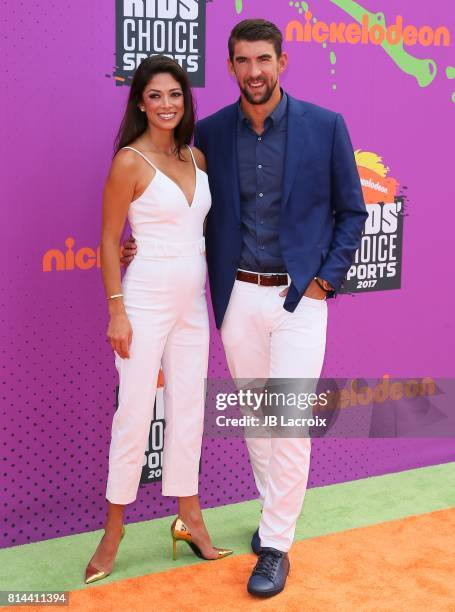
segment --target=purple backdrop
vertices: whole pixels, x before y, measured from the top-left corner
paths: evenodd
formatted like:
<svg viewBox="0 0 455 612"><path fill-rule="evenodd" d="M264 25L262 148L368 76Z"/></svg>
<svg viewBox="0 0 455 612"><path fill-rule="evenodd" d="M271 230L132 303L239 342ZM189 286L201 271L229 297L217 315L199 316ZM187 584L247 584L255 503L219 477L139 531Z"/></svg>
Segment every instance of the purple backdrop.
<svg viewBox="0 0 455 612"><path fill-rule="evenodd" d="M75 258L84 269L43 272L43 256L52 248L66 253L65 239L74 238L73 252L97 248L100 234L101 191L112 154L112 143L129 89L115 86L115 1L61 3L40 1L1 3L5 36L3 89L7 110L3 118L4 161L0 168L5 207L6 265L2 266L2 427L1 546L7 546L100 528L104 518L108 447L115 402L116 375L111 351L105 340L107 316L100 274L86 250ZM343 113L355 148L378 154L398 182L405 201L401 289L344 295L330 301L325 376L453 376L453 323L452 253L453 235L453 116L455 111L453 43L448 46L418 45L406 47L412 57L433 59L437 66L437 76L424 88L405 70L412 60L404 58L401 67L380 46L342 43L286 42L291 62L281 84L293 95ZM454 440L314 440L310 487L454 460ZM239 92L225 70L226 42L231 27L242 17L263 17L275 21L284 31L290 20L303 18L304 2L245 0L216 0L207 3L206 87L195 90L200 118L235 100ZM210 506L253 498L256 493L242 440L205 440L200 488L203 505ZM454 36L453 5L447 0L421 4L408 0L362 0L364 10L384 12L387 22L402 14L405 24L443 26ZM136 503L127 509L127 523L174 513L175 500L160 496L160 483L142 486ZM307 3L319 21L352 22L353 2L322 0ZM228 375L218 334L213 326L210 376Z"/></svg>

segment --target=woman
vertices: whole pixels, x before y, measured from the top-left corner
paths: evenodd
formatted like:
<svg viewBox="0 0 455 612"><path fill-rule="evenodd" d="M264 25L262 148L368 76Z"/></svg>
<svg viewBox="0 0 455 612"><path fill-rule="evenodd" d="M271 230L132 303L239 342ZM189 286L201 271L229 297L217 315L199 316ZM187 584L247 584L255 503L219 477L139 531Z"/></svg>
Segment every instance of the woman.
<svg viewBox="0 0 455 612"><path fill-rule="evenodd" d="M142 61L133 78L126 110L116 142L116 151L104 190L101 250L102 271L110 317L107 335L116 354L115 361L119 376L119 405L113 419L106 498L108 505L105 533L86 570L86 583L105 578L112 570L119 543L124 534L123 519L124 505L133 502L136 498L151 421L159 369L162 364L165 383L165 428L162 487L163 496L178 496L178 516L171 527L175 557L177 539L185 540L197 555L206 559L220 559L233 551L213 547L203 521L198 498L198 475L203 426L204 382L207 373L209 333L207 306L205 296L206 265L203 232L203 224L211 203L204 156L199 150L189 147L194 127L194 111L191 91L185 72L176 62L164 56L155 56ZM127 215L137 246L137 256L129 266L121 283L119 252L120 239Z"/></svg>

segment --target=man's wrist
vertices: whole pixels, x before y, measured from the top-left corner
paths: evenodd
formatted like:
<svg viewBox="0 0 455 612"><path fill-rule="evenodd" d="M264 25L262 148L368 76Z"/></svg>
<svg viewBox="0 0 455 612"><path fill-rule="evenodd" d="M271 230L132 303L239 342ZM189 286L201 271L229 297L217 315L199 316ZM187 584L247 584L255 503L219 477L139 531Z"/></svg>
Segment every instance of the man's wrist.
<svg viewBox="0 0 455 612"><path fill-rule="evenodd" d="M318 276L315 276L314 279L320 288L326 292L334 291L334 289L330 283L324 279Z"/></svg>

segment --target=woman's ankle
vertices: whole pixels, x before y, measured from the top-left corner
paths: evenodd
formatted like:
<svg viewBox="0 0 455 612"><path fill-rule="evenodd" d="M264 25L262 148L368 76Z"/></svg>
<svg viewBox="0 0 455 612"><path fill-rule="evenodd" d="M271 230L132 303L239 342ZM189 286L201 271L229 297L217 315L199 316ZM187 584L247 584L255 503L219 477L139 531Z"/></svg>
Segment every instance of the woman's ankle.
<svg viewBox="0 0 455 612"><path fill-rule="evenodd" d="M184 523L190 524L194 527L202 527L204 524L203 518L200 512L195 511L191 511L186 510L185 512L180 512L179 516Z"/></svg>
<svg viewBox="0 0 455 612"><path fill-rule="evenodd" d="M114 521L116 522L110 521L105 525L104 529L105 533L105 534L112 535L121 535L123 527L123 524L120 522Z"/></svg>

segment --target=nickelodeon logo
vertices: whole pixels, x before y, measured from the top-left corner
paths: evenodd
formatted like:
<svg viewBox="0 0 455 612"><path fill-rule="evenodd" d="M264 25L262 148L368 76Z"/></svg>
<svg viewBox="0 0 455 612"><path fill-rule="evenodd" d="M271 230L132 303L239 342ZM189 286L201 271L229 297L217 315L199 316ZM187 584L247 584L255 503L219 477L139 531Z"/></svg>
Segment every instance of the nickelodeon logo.
<svg viewBox="0 0 455 612"><path fill-rule="evenodd" d="M361 388L357 379L352 379L345 388L330 394L328 403L324 406L323 404L319 404L319 408L323 410L328 410L337 408L349 408L359 406L367 406L373 403L378 404L383 404L388 401L396 401L435 396L438 392L436 381L430 377L425 377L421 379L391 379L389 375L383 375L382 379L378 384L369 386L366 382Z"/></svg>
<svg viewBox="0 0 455 612"><path fill-rule="evenodd" d="M419 28L413 25L403 26L403 16L397 16L394 24L387 26L378 23L370 24L370 18L368 14L363 14L360 23L333 22L329 23L317 20L312 23L312 14L309 10L304 14L305 23L295 20L290 21L286 26L285 35L285 40L289 42L311 42L322 43L326 42L356 45L361 44L370 44L379 45L386 43L393 45L400 45L400 43L411 46L417 44L424 46L450 46L450 32L444 25L435 29L426 25Z"/></svg>
<svg viewBox="0 0 455 612"><path fill-rule="evenodd" d="M83 270L88 270L94 267L100 268L100 246L95 249L88 247L82 247L78 249L74 249L76 241L73 237L68 237L65 241L66 250L55 249L51 249L45 252L42 259L42 272L65 271L71 271L76 269Z"/></svg>

